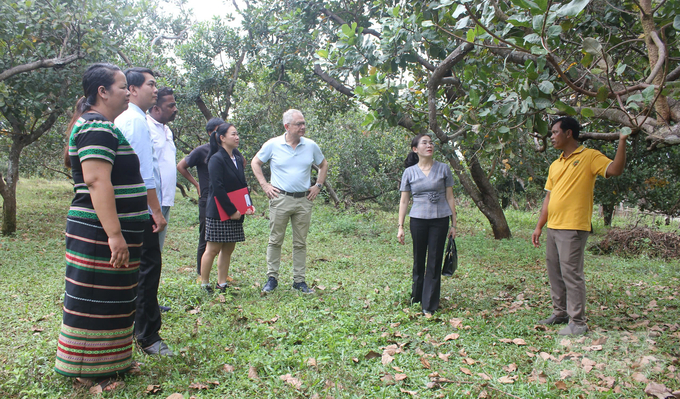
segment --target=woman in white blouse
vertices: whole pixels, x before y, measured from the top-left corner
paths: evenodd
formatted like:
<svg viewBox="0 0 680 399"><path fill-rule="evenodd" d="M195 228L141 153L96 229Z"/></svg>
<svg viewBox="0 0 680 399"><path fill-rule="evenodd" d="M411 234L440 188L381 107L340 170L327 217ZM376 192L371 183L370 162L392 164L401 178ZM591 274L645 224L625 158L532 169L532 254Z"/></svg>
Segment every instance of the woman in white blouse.
<svg viewBox="0 0 680 399"><path fill-rule="evenodd" d="M413 244L413 279L411 299L413 303L421 303L424 315L430 315L437 310L440 301L441 267L447 236L456 237L456 221L455 200L452 189L453 177L448 165L433 160L434 145L429 135L418 135L411 142L411 151L404 162L406 169L402 177L397 240L401 245L405 244L404 222L409 201L411 194L414 200L410 212L410 228ZM449 218L452 223L449 229Z"/></svg>

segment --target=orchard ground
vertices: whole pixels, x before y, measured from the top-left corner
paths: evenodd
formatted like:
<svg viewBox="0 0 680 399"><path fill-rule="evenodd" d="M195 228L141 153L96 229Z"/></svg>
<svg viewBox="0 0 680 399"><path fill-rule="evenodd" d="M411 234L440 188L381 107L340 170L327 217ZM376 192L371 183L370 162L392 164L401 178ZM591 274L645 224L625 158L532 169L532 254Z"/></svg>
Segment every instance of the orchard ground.
<svg viewBox="0 0 680 399"><path fill-rule="evenodd" d="M253 195L258 215L246 219L246 242L236 245L230 274L237 281L226 295L207 296L196 283L195 254L198 231L197 205L179 195L172 211L165 248L159 303L173 308L164 315L161 334L177 355L166 358L147 357L137 348L133 358L141 363L141 373L124 377L125 387L101 396L118 398L167 397L174 393L201 398L455 398L460 397L517 398L643 398L649 382L662 383L672 391L680 389L680 262L641 257L629 258L585 254L590 334L579 338L558 337L557 328L537 326L536 321L551 314L549 291L543 250L529 245L537 212L505 211L514 236L511 240L494 241L488 223L475 207L458 206L459 269L452 278L443 278L441 308L431 319L423 316L418 306L409 304L411 256L410 237L405 247L396 242L397 206L391 211L338 209L317 200L308 239L307 281L317 292L306 296L292 289L290 233L284 244L279 288L265 297L260 294L266 271L265 257L268 235L267 204L263 195ZM91 394L53 371L64 289L64 220L72 195L72 185L66 181L21 180L18 192L18 234L0 238L0 301L5 309L0 317L5 332L0 336L0 397L90 398ZM606 231L598 217L590 243L599 240ZM614 218L614 224L623 227L637 220L635 214L628 219ZM677 221L664 229L677 232Z"/></svg>

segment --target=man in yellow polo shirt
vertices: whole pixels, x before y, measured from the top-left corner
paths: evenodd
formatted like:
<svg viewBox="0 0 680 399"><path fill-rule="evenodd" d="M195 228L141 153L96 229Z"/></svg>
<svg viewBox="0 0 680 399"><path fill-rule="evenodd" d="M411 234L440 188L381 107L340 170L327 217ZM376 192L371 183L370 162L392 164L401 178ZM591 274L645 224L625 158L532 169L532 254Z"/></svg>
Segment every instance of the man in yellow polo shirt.
<svg viewBox="0 0 680 399"><path fill-rule="evenodd" d="M561 117L554 121L551 127L551 141L555 149L562 150L560 157L551 164L545 188L546 194L536 228L532 235L532 242L535 247L539 247L539 240L543 227L547 222L546 258L553 308L552 315L538 323L549 325L570 323L557 333L563 335L581 335L588 331L585 315L585 303L584 252L591 225L594 186L597 174L606 178L621 175L625 165L626 140L629 133L620 133L618 150L613 161L598 151L586 148L577 141L581 125L572 117Z"/></svg>

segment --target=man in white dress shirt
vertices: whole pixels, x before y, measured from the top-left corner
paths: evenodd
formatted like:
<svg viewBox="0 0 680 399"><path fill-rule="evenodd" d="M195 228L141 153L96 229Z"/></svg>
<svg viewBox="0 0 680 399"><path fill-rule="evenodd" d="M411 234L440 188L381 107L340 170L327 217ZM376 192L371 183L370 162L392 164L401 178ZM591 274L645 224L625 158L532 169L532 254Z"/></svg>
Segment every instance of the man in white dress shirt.
<svg viewBox="0 0 680 399"><path fill-rule="evenodd" d="M166 221L169 222L170 210L174 203L177 178L176 163L176 148L173 138L173 134L167 124L175 119L178 111L173 90L167 87L164 87L158 90L158 94L157 103L151 108L146 116L154 151L157 157L161 176L161 184L162 198L161 207L162 213ZM167 228L159 233L159 244L162 252L167 231Z"/></svg>

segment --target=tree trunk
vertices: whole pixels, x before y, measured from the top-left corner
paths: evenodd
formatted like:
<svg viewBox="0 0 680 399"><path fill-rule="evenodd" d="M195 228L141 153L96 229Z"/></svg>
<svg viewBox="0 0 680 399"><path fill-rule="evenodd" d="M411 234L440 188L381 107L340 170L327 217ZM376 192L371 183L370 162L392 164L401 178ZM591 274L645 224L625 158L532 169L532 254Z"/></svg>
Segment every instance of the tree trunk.
<svg viewBox="0 0 680 399"><path fill-rule="evenodd" d="M470 173L481 195L481 205L477 204L478 207L490 222L495 239L500 239L511 238L511 232L501 206L496 192L478 161L477 156L473 155L468 160Z"/></svg>
<svg viewBox="0 0 680 399"><path fill-rule="evenodd" d="M613 215L615 208L615 204L602 204L602 209L604 221L604 225L608 227L612 227L611 226Z"/></svg>
<svg viewBox="0 0 680 399"><path fill-rule="evenodd" d="M462 165L455 151L444 151L444 154L452 167L465 191L473 200L475 204L488 220L492 228L495 239L500 239L511 238L511 232L495 191L475 156L473 156L466 160L469 168L468 170ZM466 174L469 170L470 175Z"/></svg>
<svg viewBox="0 0 680 399"><path fill-rule="evenodd" d="M10 235L17 231L17 210L16 189L19 177L19 160L21 151L23 147L17 147L15 142L10 149L8 172L7 176L4 181L0 174L0 193L3 198L3 208L2 231L2 235Z"/></svg>

